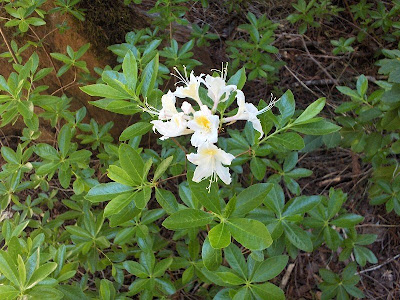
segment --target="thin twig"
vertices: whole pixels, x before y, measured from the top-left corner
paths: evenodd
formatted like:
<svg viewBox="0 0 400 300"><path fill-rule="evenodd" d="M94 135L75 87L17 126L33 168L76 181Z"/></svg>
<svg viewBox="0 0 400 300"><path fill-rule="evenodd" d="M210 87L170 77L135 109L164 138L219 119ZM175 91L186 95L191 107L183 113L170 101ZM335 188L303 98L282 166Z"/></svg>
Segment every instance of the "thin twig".
<svg viewBox="0 0 400 300"><path fill-rule="evenodd" d="M303 43L304 48L311 60L316 63L323 72L333 81L335 85L339 85L338 84L337 80L333 78L329 72L322 66L320 62L313 57L309 51L305 41L302 35L301 38L301 39Z"/></svg>
<svg viewBox="0 0 400 300"><path fill-rule="evenodd" d="M44 42L42 44L43 49L51 64L55 73L56 74L57 74L57 70L58 71L55 65L53 60L47 51L45 47ZM40 44L42 41L42 40L33 29L32 26L29 26L30 29L37 39ZM56 78L58 82L61 89L63 90L63 85L59 77L56 75Z"/></svg>
<svg viewBox="0 0 400 300"><path fill-rule="evenodd" d="M0 34L1 34L4 41L7 47L7 48L11 55L13 59L16 64L19 64L17 59L12 49L9 44L7 39L1 27L0 28Z"/></svg>
<svg viewBox="0 0 400 300"><path fill-rule="evenodd" d="M361 274L375 270L376 270L387 264L388 264L393 261L399 258L400 258L400 254L397 254L397 255L387 260L381 264L375 266L364 270L360 271L357 273L355 273L359 275Z"/></svg>
<svg viewBox="0 0 400 300"><path fill-rule="evenodd" d="M64 92L64 91L72 86L76 81L77 77L77 72L75 67L75 70L74 77L73 81L64 86L62 86L51 94L52 96L56 94L56 93L60 91Z"/></svg>

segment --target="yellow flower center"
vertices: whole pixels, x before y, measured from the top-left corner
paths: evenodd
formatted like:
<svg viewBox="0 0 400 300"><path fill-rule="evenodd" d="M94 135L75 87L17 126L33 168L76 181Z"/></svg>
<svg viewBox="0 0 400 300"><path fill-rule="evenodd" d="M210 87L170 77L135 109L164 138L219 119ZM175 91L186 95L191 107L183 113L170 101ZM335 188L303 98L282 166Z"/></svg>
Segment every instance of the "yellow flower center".
<svg viewBox="0 0 400 300"><path fill-rule="evenodd" d="M210 130L211 128L211 123L209 119L207 117L203 116L200 116L195 119L195 120L198 125L199 126L203 128L203 129Z"/></svg>
<svg viewBox="0 0 400 300"><path fill-rule="evenodd" d="M217 149L207 149L203 151L203 154L209 156L215 156L217 153Z"/></svg>

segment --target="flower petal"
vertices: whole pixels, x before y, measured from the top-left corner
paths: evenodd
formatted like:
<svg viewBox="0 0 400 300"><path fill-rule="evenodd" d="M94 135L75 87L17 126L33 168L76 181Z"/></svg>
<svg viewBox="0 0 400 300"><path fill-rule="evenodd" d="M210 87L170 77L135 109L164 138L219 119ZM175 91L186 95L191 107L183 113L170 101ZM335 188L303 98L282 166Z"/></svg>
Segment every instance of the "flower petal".
<svg viewBox="0 0 400 300"><path fill-rule="evenodd" d="M215 170L218 176L225 184L229 185L231 182L231 178L229 170L229 168L227 167L222 166L222 164L221 163L217 163L215 167Z"/></svg>

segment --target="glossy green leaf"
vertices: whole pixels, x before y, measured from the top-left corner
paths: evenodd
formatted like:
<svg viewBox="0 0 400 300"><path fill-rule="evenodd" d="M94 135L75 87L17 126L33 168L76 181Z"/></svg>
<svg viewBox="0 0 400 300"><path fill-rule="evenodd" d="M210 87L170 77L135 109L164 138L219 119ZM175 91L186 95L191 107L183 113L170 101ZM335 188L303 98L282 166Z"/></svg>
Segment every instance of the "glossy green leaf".
<svg viewBox="0 0 400 300"><path fill-rule="evenodd" d="M273 136L269 139L270 141L271 142L277 144L286 148L289 150L299 150L303 149L305 145L302 137L298 134L294 132L286 132L288 133L284 133Z"/></svg>
<svg viewBox="0 0 400 300"><path fill-rule="evenodd" d="M260 263L256 268L250 279L252 283L253 282L264 282L269 280L277 276L283 271L286 266L288 262L288 256L284 255L278 255L280 256L275 256L267 259Z"/></svg>
<svg viewBox="0 0 400 300"><path fill-rule="evenodd" d="M145 122L138 122L126 128L121 134L119 138L120 141L125 141L137 136L141 136L145 134L149 131L150 131L153 126L151 123Z"/></svg>
<svg viewBox="0 0 400 300"><path fill-rule="evenodd" d="M135 194L133 197L133 202L134 200L135 204L138 209L144 209L146 206L151 197L152 190L151 187L147 186L144 186L142 190L136 193Z"/></svg>
<svg viewBox="0 0 400 300"><path fill-rule="evenodd" d="M199 210L195 209L184 209L170 215L167 219L165 219L162 225L168 229L173 230L177 230L198 227L203 226L209 224L214 219L213 215L204 211Z"/></svg>
<svg viewBox="0 0 400 300"><path fill-rule="evenodd" d="M207 270L212 271L214 271L218 269L222 262L222 253L221 249L214 249L211 245L209 241L208 236L203 243L201 256L202 256L203 263Z"/></svg>
<svg viewBox="0 0 400 300"><path fill-rule="evenodd" d="M319 121L306 124L295 125L291 127L294 130L301 133L309 135L323 135L332 133L338 131L341 127L338 126L326 120L321 120Z"/></svg>
<svg viewBox="0 0 400 300"><path fill-rule="evenodd" d="M231 242L231 234L225 223L220 223L212 228L209 232L208 236L211 246L216 249L219 249L227 247Z"/></svg>
<svg viewBox="0 0 400 300"><path fill-rule="evenodd" d="M294 224L286 222L282 222L286 238L295 246L301 250L308 252L310 252L313 250L313 246L310 238L309 235L298 226Z"/></svg>
<svg viewBox="0 0 400 300"><path fill-rule="evenodd" d="M143 180L144 163L141 157L137 151L130 146L126 144L121 144L119 148L119 157L121 166L130 177L135 184L141 184Z"/></svg>
<svg viewBox="0 0 400 300"><path fill-rule="evenodd" d="M154 173L153 181L157 181L163 175L170 165L173 159L173 156L169 156L161 161L161 162Z"/></svg>
<svg viewBox="0 0 400 300"><path fill-rule="evenodd" d="M90 189L88 193L85 198L90 201L93 202L101 202L105 201L110 200L122 194L132 193L133 189L134 188L119 183L113 182L109 182L111 183L100 184Z"/></svg>
<svg viewBox="0 0 400 300"><path fill-rule="evenodd" d="M36 270L35 270L26 286L27 289L31 288L40 282L45 279L56 269L57 265L57 263L51 262L49 263L47 263L41 266Z"/></svg>
<svg viewBox="0 0 400 300"><path fill-rule="evenodd" d="M178 211L178 204L175 197L172 192L167 190L156 188L156 199L157 201L160 205L168 214L172 214Z"/></svg>
<svg viewBox="0 0 400 300"><path fill-rule="evenodd" d="M250 219L240 218L230 218L227 224L230 231L235 240L242 244L245 247L251 250L262 250L268 247L272 244L272 239L265 225L258 221Z"/></svg>
<svg viewBox="0 0 400 300"><path fill-rule="evenodd" d="M316 116L324 107L326 102L325 98L320 98L308 106L304 111L292 124L298 124L305 123L309 120Z"/></svg>
<svg viewBox="0 0 400 300"><path fill-rule="evenodd" d="M260 206L266 198L266 197L272 189L274 185L269 183L259 183L250 186L244 190L237 196L236 203L236 207L233 213L233 216L243 216L250 212L254 209Z"/></svg>
<svg viewBox="0 0 400 300"><path fill-rule="evenodd" d="M92 84L94 85L89 85L81 87L80 88L82 91L91 96L103 97L104 98L117 99L121 100L130 99L131 97L129 94L120 92L120 91L108 85L102 84Z"/></svg>
<svg viewBox="0 0 400 300"><path fill-rule="evenodd" d="M107 205L104 210L104 217L108 217L112 215L117 214L125 208L133 199L135 195L135 192L131 192L133 193L119 195L112 199Z"/></svg>

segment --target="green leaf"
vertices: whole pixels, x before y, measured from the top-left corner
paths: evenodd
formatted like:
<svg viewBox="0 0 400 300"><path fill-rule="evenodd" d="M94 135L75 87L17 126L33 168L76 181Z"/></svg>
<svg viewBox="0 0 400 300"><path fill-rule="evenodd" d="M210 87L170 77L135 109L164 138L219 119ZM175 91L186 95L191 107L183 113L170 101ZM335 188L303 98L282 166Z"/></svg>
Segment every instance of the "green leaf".
<svg viewBox="0 0 400 300"><path fill-rule="evenodd" d="M231 218L227 224L230 231L235 240L236 240L240 243L245 247L251 250L262 250L268 247L272 244L272 239L265 225L258 221L252 219L238 218Z"/></svg>
<svg viewBox="0 0 400 300"><path fill-rule="evenodd" d="M216 275L223 281L231 285L239 285L244 284L245 280L242 278L231 272L216 272Z"/></svg>
<svg viewBox="0 0 400 300"><path fill-rule="evenodd" d="M154 174L153 181L154 182L156 181L163 175L170 165L173 159L173 156L170 156L165 159L163 159L157 168Z"/></svg>
<svg viewBox="0 0 400 300"><path fill-rule="evenodd" d="M120 141L125 141L137 136L141 136L147 133L153 126L151 123L145 122L139 122L130 126L124 130L121 134L119 138Z"/></svg>
<svg viewBox="0 0 400 300"><path fill-rule="evenodd" d="M266 165L261 159L257 157L253 157L250 162L250 169L255 178L260 181L263 180L264 177L266 173Z"/></svg>
<svg viewBox="0 0 400 300"><path fill-rule="evenodd" d="M130 51L129 49L124 58L122 65L123 72L128 85L128 88L133 91L135 90L137 82L137 75L138 71L136 59L134 55L131 50Z"/></svg>
<svg viewBox="0 0 400 300"><path fill-rule="evenodd" d="M159 278L155 278L155 283L158 289L160 289L162 293L169 295L172 295L176 293L176 290L174 286L169 279ZM144 297L143 298L144 300Z"/></svg>
<svg viewBox="0 0 400 300"><path fill-rule="evenodd" d="M52 287L44 285L43 286L39 285L38 285L33 288L26 293L30 296L30 299L46 299L59 300L64 299L64 297L63 293Z"/></svg>
<svg viewBox="0 0 400 300"><path fill-rule="evenodd" d="M322 120L315 122L306 124L296 125L291 127L293 130L304 134L313 135L323 135L331 133L338 131L341 127L334 124L328 121L324 120Z"/></svg>
<svg viewBox="0 0 400 300"><path fill-rule="evenodd" d="M99 108L124 115L134 115L135 113L142 112L142 109L138 107L137 103L122 100L106 99L100 99L102 100L93 101L89 101L89 103Z"/></svg>
<svg viewBox="0 0 400 300"><path fill-rule="evenodd" d="M284 210L283 216L292 216L297 214L301 214L302 215L310 210L320 203L323 197L321 196L301 196L295 198L291 201L290 201L288 206L285 211Z"/></svg>
<svg viewBox="0 0 400 300"><path fill-rule="evenodd" d="M233 216L243 216L250 212L254 209L260 206L265 199L268 194L272 189L274 185L269 183L261 183L252 185L244 190L237 196L236 203L236 207L233 213Z"/></svg>
<svg viewBox="0 0 400 300"><path fill-rule="evenodd" d="M129 205L132 200L133 202L133 198L135 194L133 191L131 194L124 194L117 196L110 201L107 205L104 210L104 217L108 217L112 215L117 214L121 211L128 205Z"/></svg>
<svg viewBox="0 0 400 300"><path fill-rule="evenodd" d="M151 187L147 186L145 186L142 190L138 192L134 195L133 199L137 208L140 209L144 209L146 206L151 197L152 190Z"/></svg>
<svg viewBox="0 0 400 300"><path fill-rule="evenodd" d="M219 249L227 247L231 242L231 234L225 223L220 223L214 227L209 231L208 236L211 246L216 249Z"/></svg>
<svg viewBox="0 0 400 300"><path fill-rule="evenodd" d="M73 300L78 299L83 300L87 300L89 299L83 292L79 285L58 285L57 288L59 290L64 294L64 299L67 300Z"/></svg>
<svg viewBox="0 0 400 300"><path fill-rule="evenodd" d="M212 271L214 271L218 269L222 262L222 251L219 249L214 249L210 244L208 237L207 237L204 242L202 248L202 257L203 263L207 270Z"/></svg>
<svg viewBox="0 0 400 300"><path fill-rule="evenodd" d="M268 282L260 285L253 285L252 288L252 292L256 299L269 299L280 300L284 300L285 298L284 292L278 287Z"/></svg>
<svg viewBox="0 0 400 300"><path fill-rule="evenodd" d="M165 271L169 268L173 261L173 259L172 257L168 257L168 258L162 260L157 263L154 268L153 275L155 277L159 277L163 275L164 275Z"/></svg>
<svg viewBox="0 0 400 300"><path fill-rule="evenodd" d="M157 53L155 57L147 64L141 75L142 80L141 81L140 85L141 89L140 90L141 94L144 98L148 97L150 93L154 88L154 86L156 83L159 67L159 54Z"/></svg>
<svg viewBox="0 0 400 300"><path fill-rule="evenodd" d="M316 116L324 107L326 102L325 98L320 98L307 107L305 110L292 124L299 124L304 123Z"/></svg>
<svg viewBox="0 0 400 300"><path fill-rule="evenodd" d="M282 115L278 116L279 122L280 127L283 127L289 120L294 114L295 110L295 102L293 94L290 90L287 90L281 97L277 103L276 102L276 106L279 110L281 114Z"/></svg>
<svg viewBox="0 0 400 300"><path fill-rule="evenodd" d="M88 193L85 198L90 201L95 203L100 202L106 201L114 198L122 194L131 193L133 190L133 188L119 183L113 182L109 182L111 183L100 184L90 189Z"/></svg>
<svg viewBox="0 0 400 300"><path fill-rule="evenodd" d="M1 153L4 159L9 163L19 164L20 163L18 158L17 157L16 153L10 148L5 146L2 146L1 149Z"/></svg>
<svg viewBox="0 0 400 300"><path fill-rule="evenodd" d="M100 281L100 299L103 300L109 300L114 299L114 297L115 291L113 287L112 282L106 279L104 279Z"/></svg>
<svg viewBox="0 0 400 300"><path fill-rule="evenodd" d="M360 75L357 81L357 82L356 86L358 94L362 96L363 98L366 93L368 88L368 81L365 75Z"/></svg>
<svg viewBox="0 0 400 300"><path fill-rule="evenodd" d="M17 269L13 262L12 258L9 255L9 254L4 251L0 251L0 273L6 277L12 284L18 287L19 287L18 274Z"/></svg>
<svg viewBox="0 0 400 300"><path fill-rule="evenodd" d="M248 274L248 269L245 258L244 257L241 251L236 245L232 243L228 247L224 249L225 258L229 264L231 268L237 272L242 278L247 278Z"/></svg>
<svg viewBox="0 0 400 300"><path fill-rule="evenodd" d="M238 89L242 89L246 81L246 74L244 66L243 68L239 69L233 76L232 75L228 81L227 85L236 85Z"/></svg>
<svg viewBox="0 0 400 300"><path fill-rule="evenodd" d="M26 282L26 268L23 260L21 256L18 254L17 262L18 264L19 280L21 288L22 287L24 287Z"/></svg>
<svg viewBox="0 0 400 300"><path fill-rule="evenodd" d="M136 184L141 184L143 180L143 176L144 164L142 159L138 152L130 146L126 144L121 144L119 148L119 154L120 164L123 169L128 173L132 180Z"/></svg>
<svg viewBox="0 0 400 300"><path fill-rule="evenodd" d="M356 214L347 214L339 216L336 220L331 221L331 224L342 228L351 228L358 224L364 220L364 217L361 216Z"/></svg>
<svg viewBox="0 0 400 300"><path fill-rule="evenodd" d="M121 184L128 186L136 186L139 184L136 182L134 182L124 169L121 168L115 165L110 165L109 169L106 171L108 171L107 176L112 180Z"/></svg>
<svg viewBox="0 0 400 300"><path fill-rule="evenodd" d="M65 158L70 148L70 144L72 136L72 134L71 127L67 124L61 128L61 129L57 138L58 144L62 157L64 157Z"/></svg>
<svg viewBox="0 0 400 300"><path fill-rule="evenodd" d="M327 283L336 284L337 282L338 276L333 272L329 270L325 269L319 269L319 273L323 280L327 282Z"/></svg>
<svg viewBox="0 0 400 300"><path fill-rule="evenodd" d="M313 246L310 238L308 234L305 232L298 226L294 224L286 222L282 222L285 234L285 235L290 242L295 246L301 250L308 252L310 252L313 250Z"/></svg>
<svg viewBox="0 0 400 300"><path fill-rule="evenodd" d="M88 240L92 239L92 235L86 230L76 225L72 226L66 226L66 228L67 232L71 234Z"/></svg>
<svg viewBox="0 0 400 300"><path fill-rule="evenodd" d="M144 267L140 264L134 261L124 261L123 263L123 267L131 274L135 275L137 277L141 278L145 278L149 277L149 275Z"/></svg>
<svg viewBox="0 0 400 300"><path fill-rule="evenodd" d="M9 285L0 285L0 298L5 300L9 300L16 299L19 293L15 288Z"/></svg>
<svg viewBox="0 0 400 300"><path fill-rule="evenodd" d="M205 225L210 224L214 217L213 215L204 211L195 209L184 209L174 213L164 220L165 221L161 224L168 229L173 230L177 230L191 228L200 227Z"/></svg>
<svg viewBox="0 0 400 300"><path fill-rule="evenodd" d="M287 133L282 133L271 137L269 140L272 142L282 146L288 149L289 150L299 150L303 149L305 145L303 139L299 134L292 132L285 132ZM297 129L292 128L295 130Z"/></svg>
<svg viewBox="0 0 400 300"><path fill-rule="evenodd" d="M279 275L283 270L286 266L288 262L288 256L284 255L279 255L281 256L275 256L267 259L258 265L255 270L250 279L251 282L264 282L269 280Z"/></svg>
<svg viewBox="0 0 400 300"><path fill-rule="evenodd" d="M34 106L32 102L30 101L18 101L18 105L17 103L19 113L22 115L25 120L29 119L33 117L34 110Z"/></svg>
<svg viewBox="0 0 400 300"><path fill-rule="evenodd" d="M92 84L94 85L83 86L85 87L80 87L81 90L87 94L91 96L104 97L102 98L118 99L123 100L132 98L129 94L125 93L123 93L120 91L108 85L102 84Z"/></svg>
<svg viewBox="0 0 400 300"><path fill-rule="evenodd" d="M336 88L343 94L349 96L353 99L358 100L362 100L362 99L359 94L355 91L345 86L337 86Z"/></svg>
<svg viewBox="0 0 400 300"><path fill-rule="evenodd" d="M30 279L27 285L26 289L30 289L31 288L48 277L57 267L57 263L51 262L49 263L47 263L41 266L36 270L35 270Z"/></svg>
<svg viewBox="0 0 400 300"><path fill-rule="evenodd" d="M236 208L236 196L233 196L228 202L224 209L223 213L223 217L225 218L229 218L235 210Z"/></svg>
<svg viewBox="0 0 400 300"><path fill-rule="evenodd" d="M156 188L156 199L157 201L160 205L168 214L172 214L178 211L178 204L174 195L172 192L167 190Z"/></svg>
<svg viewBox="0 0 400 300"><path fill-rule="evenodd" d="M188 180L190 189L192 193L192 197L200 203L208 210L216 213L221 215L221 207L217 190L218 188L216 183L212 183L210 191L206 190L209 183L205 180L199 183L196 183L191 180Z"/></svg>

